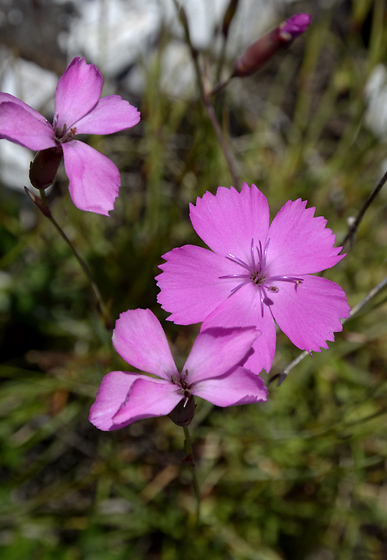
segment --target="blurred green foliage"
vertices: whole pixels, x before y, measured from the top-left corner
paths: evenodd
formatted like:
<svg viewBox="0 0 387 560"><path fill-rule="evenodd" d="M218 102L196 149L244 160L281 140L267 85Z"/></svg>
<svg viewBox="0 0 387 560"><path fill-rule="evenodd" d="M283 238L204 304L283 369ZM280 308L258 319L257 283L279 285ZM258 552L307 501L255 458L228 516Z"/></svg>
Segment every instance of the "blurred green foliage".
<svg viewBox="0 0 387 560"><path fill-rule="evenodd" d="M88 423L88 412L104 373L127 367L111 346L111 333L102 326L89 286L76 260L52 226L31 204L2 190L4 196L0 211L0 336L1 352L0 377L0 552L2 560L38 559L43 560L164 560L208 558L215 560L369 560L387 558L386 414L387 410L387 325L386 296L382 293L347 324L329 350L303 360L280 387L271 382L268 403L216 410L201 401L192 428L202 502L200 523L195 526L195 501L189 468L183 464L183 431L166 418L144 420L118 432L102 433ZM321 10L303 39L253 77L231 83L214 103L241 180L255 183L268 197L273 216L287 200L302 197L324 217L340 242L347 230L347 219L356 215L382 174L387 140L378 138L365 127L364 83L377 63L385 60L387 36L382 2L355 2L345 20L338 20L336 8ZM140 107L142 123L127 133L90 138L90 143L118 163L123 183L111 218L77 211L65 190L66 178L60 178L50 204L56 218L90 268L105 300L110 302L112 322L128 308L149 307L163 321L167 315L157 306L155 278L163 253L185 243L199 243L188 219L188 204L207 191L231 184L229 169L199 97L178 99L165 95L161 86L161 55L169 39L165 37L157 58L145 68L147 81ZM382 191L363 219L353 250L326 276L343 286L353 307L386 275L387 214L386 191ZM199 327L181 327L163 322L176 356L186 356ZM279 372L299 353L281 333L272 374ZM34 220L34 226L25 225L24 213ZM207 53L212 68L217 67L213 53Z"/></svg>

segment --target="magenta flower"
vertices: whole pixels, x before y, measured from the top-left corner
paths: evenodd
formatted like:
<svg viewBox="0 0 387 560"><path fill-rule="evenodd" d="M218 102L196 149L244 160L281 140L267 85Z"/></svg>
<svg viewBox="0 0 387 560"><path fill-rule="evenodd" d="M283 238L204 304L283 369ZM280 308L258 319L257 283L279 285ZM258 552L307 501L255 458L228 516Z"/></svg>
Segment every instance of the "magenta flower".
<svg viewBox="0 0 387 560"><path fill-rule="evenodd" d="M158 300L164 309L172 313L168 319L179 324L203 322L202 329L225 326L230 327L256 326L262 334L253 345L254 352L244 365L253 371L270 370L275 351L276 341L275 322L298 348L312 352L328 347L326 341L334 341L333 332L342 330L340 318L349 317L349 308L344 291L335 283L312 274L331 267L343 258L339 253L342 247L334 247L335 237L323 217L313 217L315 208L306 208L306 202L299 200L286 202L269 227L269 209L267 199L254 184L251 189L245 182L241 191L219 187L215 196L208 192L190 207L190 217L194 229L211 250L190 245L174 249L162 257L168 261L159 267L164 271L157 278L160 289Z"/></svg>
<svg viewBox="0 0 387 560"><path fill-rule="evenodd" d="M193 396L198 396L220 407L251 403L266 400L267 392L263 382L259 377L239 365L251 350L251 346L259 334L255 328L233 329L210 329L199 334L181 372L177 370L170 351L165 334L158 320L149 309L136 309L122 313L117 321L113 335L113 343L118 353L132 366L157 376L155 378L132 372L114 371L105 376L98 391L95 402L91 407L89 419L97 428L106 431L118 429L141 419L177 413L184 419L181 425L186 424L192 419L195 406ZM191 414L184 418L184 408L191 408Z"/></svg>
<svg viewBox="0 0 387 560"><path fill-rule="evenodd" d="M72 61L60 79L56 90L54 119L52 125L40 114L22 101L7 93L0 93L0 137L21 145L35 151L56 148L63 151L65 170L69 180L69 191L74 204L80 209L106 215L113 209L120 185L120 176L117 167L107 158L83 142L74 139L76 134L109 134L132 127L140 121L140 114L137 109L117 95L100 98L103 82L102 76L96 66L86 64L85 59L76 56Z"/></svg>

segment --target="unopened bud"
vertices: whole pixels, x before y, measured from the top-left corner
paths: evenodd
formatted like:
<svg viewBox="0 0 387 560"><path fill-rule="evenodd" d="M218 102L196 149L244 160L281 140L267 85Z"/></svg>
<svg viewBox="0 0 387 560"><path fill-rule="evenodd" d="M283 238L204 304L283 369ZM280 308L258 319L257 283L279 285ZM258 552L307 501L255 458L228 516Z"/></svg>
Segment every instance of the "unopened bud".
<svg viewBox="0 0 387 560"><path fill-rule="evenodd" d="M169 415L172 421L179 426L186 426L190 424L194 416L196 406L194 398L191 394L188 398L183 398L176 406Z"/></svg>
<svg viewBox="0 0 387 560"><path fill-rule="evenodd" d="M241 57L236 61L232 77L245 77L252 74L264 65L264 63L292 42L296 37L305 32L311 21L311 16L305 13L301 13L293 16L282 23L248 47Z"/></svg>
<svg viewBox="0 0 387 560"><path fill-rule="evenodd" d="M29 177L32 185L38 189L45 189L51 185L54 181L58 168L63 156L62 148L58 146L39 151L30 165Z"/></svg>
<svg viewBox="0 0 387 560"><path fill-rule="evenodd" d="M311 16L306 13L301 13L293 16L278 26L280 39L281 38L287 42L289 42L293 40L300 35L304 33L310 24L311 20Z"/></svg>

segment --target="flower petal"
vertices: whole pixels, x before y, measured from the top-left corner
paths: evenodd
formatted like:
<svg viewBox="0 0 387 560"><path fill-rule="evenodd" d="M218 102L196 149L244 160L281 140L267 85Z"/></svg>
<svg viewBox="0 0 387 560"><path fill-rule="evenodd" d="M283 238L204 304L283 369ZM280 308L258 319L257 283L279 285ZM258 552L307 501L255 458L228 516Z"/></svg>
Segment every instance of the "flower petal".
<svg viewBox="0 0 387 560"><path fill-rule="evenodd" d="M216 327L214 328L209 328L200 332L195 341L189 356L181 372L188 375L189 384L196 383L205 379L218 377L223 375L230 370L234 368L246 357L256 339L261 333L254 328L232 328Z"/></svg>
<svg viewBox="0 0 387 560"><path fill-rule="evenodd" d="M283 275L299 275L315 273L331 267L341 260L345 255L337 256L342 247L334 247L335 236L330 229L325 227L327 222L323 217L313 217L316 208L305 208L306 202L299 199L295 201L288 201L274 218L270 227L268 236L270 240L267 253L267 271L270 276Z"/></svg>
<svg viewBox="0 0 387 560"><path fill-rule="evenodd" d="M130 105L128 101L124 100L118 95L112 95L100 99L93 109L89 113L74 124L76 129L76 134L109 134L135 126L140 121L140 112L134 106Z"/></svg>
<svg viewBox="0 0 387 560"><path fill-rule="evenodd" d="M65 127L69 129L82 117L86 115L97 103L100 97L103 83L103 79L101 74L95 65L86 63L85 59L80 57L76 57L71 62L64 73L59 80L56 91L55 101L54 126L60 130Z"/></svg>
<svg viewBox="0 0 387 560"><path fill-rule="evenodd" d="M224 407L243 404L248 404L267 400L267 390L263 381L260 377L254 374L243 367L239 367L231 373L215 379L206 379L195 385L192 389L192 393L208 401L217 406Z"/></svg>
<svg viewBox="0 0 387 560"><path fill-rule="evenodd" d="M205 193L203 197L197 199L196 206L190 204L190 218L195 231L212 250L222 255L232 254L245 261L249 261L251 257L250 249L252 238L257 246L259 239L265 248L267 234L269 226L269 209L267 199L258 189L255 185L249 187L245 182L240 193L234 188L219 187L215 196L209 192Z"/></svg>
<svg viewBox="0 0 387 560"><path fill-rule="evenodd" d="M206 319L203 323L201 331L211 327L254 327L262 333L252 345L253 352L243 365L254 373L258 375L263 368L269 373L275 353L276 341L276 334L274 321L269 311L265 305L264 309L263 316L261 306L260 298L258 290L252 284L248 284L235 293L227 299L212 313Z"/></svg>
<svg viewBox="0 0 387 560"><path fill-rule="evenodd" d="M23 108L38 120L44 123L49 125L51 128L51 125L46 118L30 106L11 94L0 92L0 104L6 102L11 102L16 104Z"/></svg>
<svg viewBox="0 0 387 560"><path fill-rule="evenodd" d="M203 321L230 293L230 284L226 281L218 279L219 277L235 272L235 264L224 258L206 249L190 245L187 245L167 253L162 257L168 261L158 266L164 272L156 277L158 286L161 290L157 299L162 308L173 314L167 319L179 324L191 324Z"/></svg>
<svg viewBox="0 0 387 560"><path fill-rule="evenodd" d="M31 108L27 110L24 104L4 101L0 105L0 137L21 145L35 151L42 150L47 148L56 146L53 129L49 123L38 113ZM41 118L36 118L37 114Z"/></svg>
<svg viewBox="0 0 387 560"><path fill-rule="evenodd" d="M153 313L148 309L135 309L121 313L119 318L116 322L113 334L113 343L115 348L122 358L135 367L143 371L157 375L164 379L169 380L171 375L178 375L178 373L163 329L160 323Z"/></svg>
<svg viewBox="0 0 387 560"><path fill-rule="evenodd" d="M138 420L151 417L156 417L169 414L182 399L182 395L178 393L179 387L163 380L152 379L144 376L140 379L137 379L132 386L125 402L114 416L113 421L121 427L128 425Z"/></svg>
<svg viewBox="0 0 387 560"><path fill-rule="evenodd" d="M107 374L103 379L97 393L95 401L90 410L89 417L90 422L98 428L105 431L121 427L114 425L113 416L117 413L121 406L125 401L127 395L133 383L144 375L120 371L114 371Z"/></svg>
<svg viewBox="0 0 387 560"><path fill-rule="evenodd" d="M61 144L63 149L65 170L69 180L69 189L71 197L75 205L81 210L90 211L100 214L108 215L108 212L114 208L114 201L118 194L120 183L120 175L118 169L108 158L84 143L73 139L72 141Z"/></svg>
<svg viewBox="0 0 387 560"><path fill-rule="evenodd" d="M327 279L314 276L305 276L302 283L295 289L294 284L282 283L280 290L273 298L274 303L272 310L275 319L281 329L297 347L303 350L320 352L320 348L329 348L325 341L334 341L333 332L338 332L342 330L340 319L348 317L350 309L344 292L339 285Z"/></svg>

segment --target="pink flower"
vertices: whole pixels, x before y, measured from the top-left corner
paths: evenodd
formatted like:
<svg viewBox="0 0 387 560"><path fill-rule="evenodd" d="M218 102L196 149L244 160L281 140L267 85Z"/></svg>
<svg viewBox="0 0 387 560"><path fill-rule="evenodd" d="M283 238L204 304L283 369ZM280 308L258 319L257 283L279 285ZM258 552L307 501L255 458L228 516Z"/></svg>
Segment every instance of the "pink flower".
<svg viewBox="0 0 387 560"><path fill-rule="evenodd" d="M210 329L199 334L181 372L177 370L170 351L165 334L158 320L149 309L136 309L122 313L117 321L113 335L113 343L120 356L133 366L159 377L155 378L132 372L114 371L105 376L98 391L95 402L91 407L89 419L98 428L105 431L118 429L144 418L166 415L172 412L183 415L181 425L186 424L192 419L195 406L193 396L198 396L218 406L223 407L266 400L267 392L263 382L260 378L239 365L251 350L251 346L259 334L255 328L233 329ZM191 414L184 416L184 408L190 409Z"/></svg>
<svg viewBox="0 0 387 560"><path fill-rule="evenodd" d="M158 300L164 309L172 313L169 319L179 324L203 322L202 329L225 326L230 327L256 326L262 333L253 346L254 352L244 365L257 373L263 368L269 371L274 357L276 342L275 322L298 348L312 352L328 347L326 341L334 341L333 332L342 330L340 318L349 317L349 308L344 291L335 283L312 274L331 267L343 258L339 253L342 247L334 247L335 237L323 217L313 217L315 208L306 208L306 203L299 199L285 204L269 226L269 209L267 199L254 184L251 189L245 182L241 191L219 187L215 196L208 192L190 207L190 217L194 229L211 250L190 245L174 249L162 257L168 261L159 267L164 271L157 278L160 289Z"/></svg>
<svg viewBox="0 0 387 560"><path fill-rule="evenodd" d="M137 109L117 95L100 98L103 82L103 77L95 65L87 65L84 58L75 57L59 80L56 91L54 119L52 125L40 114L22 101L7 93L0 93L0 137L21 145L35 151L45 150L49 148L58 148L63 150L65 170L69 180L70 195L75 205L80 209L107 215L113 209L120 185L120 176L117 167L107 158L86 144L74 139L75 134L110 134L136 125L140 119L140 114Z"/></svg>

